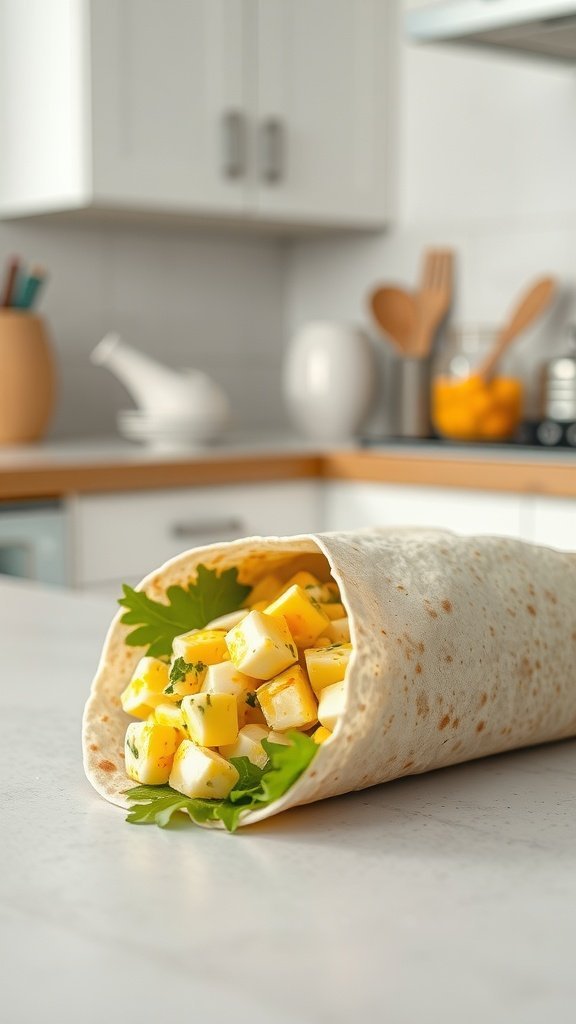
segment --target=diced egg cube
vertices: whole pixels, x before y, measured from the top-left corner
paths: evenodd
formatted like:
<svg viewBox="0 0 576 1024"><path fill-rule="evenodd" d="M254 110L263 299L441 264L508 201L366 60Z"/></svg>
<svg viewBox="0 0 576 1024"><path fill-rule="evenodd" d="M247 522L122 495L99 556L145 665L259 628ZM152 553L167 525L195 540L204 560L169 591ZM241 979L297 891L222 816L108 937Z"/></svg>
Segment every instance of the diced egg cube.
<svg viewBox="0 0 576 1024"><path fill-rule="evenodd" d="M327 617L331 620L335 620L343 618L346 616L346 611L344 607L340 602L320 602L320 607Z"/></svg>
<svg viewBox="0 0 576 1024"><path fill-rule="evenodd" d="M306 728L315 723L317 719L317 704L309 683L300 665L294 665L258 689L257 694L259 703L270 729L282 731L292 728Z"/></svg>
<svg viewBox="0 0 576 1024"><path fill-rule="evenodd" d="M245 756L256 766L263 768L269 759L262 745L262 740L268 738L269 730L261 725L253 724L247 725L240 729L235 744L220 746L220 752L226 759Z"/></svg>
<svg viewBox="0 0 576 1024"><path fill-rule="evenodd" d="M176 751L169 779L170 787L190 798L223 799L227 797L240 777L235 767L217 752L203 748L188 740L184 740Z"/></svg>
<svg viewBox="0 0 576 1024"><path fill-rule="evenodd" d="M238 699L238 721L240 727L253 724L262 725L266 725L266 720L260 707L257 701L257 694L255 690L246 690Z"/></svg>
<svg viewBox="0 0 576 1024"><path fill-rule="evenodd" d="M258 681L240 671L231 660L208 667L204 681L201 688L201 692L214 694L223 693L232 695L238 699L247 691L255 691Z"/></svg>
<svg viewBox="0 0 576 1024"><path fill-rule="evenodd" d="M309 647L319 635L325 631L329 620L317 603L308 596L305 590L298 585L294 585L287 590L266 608L266 614L275 618L280 617L284 618L297 647Z"/></svg>
<svg viewBox="0 0 576 1024"><path fill-rule="evenodd" d="M254 610L226 635L226 641L232 662L240 671L259 680L269 679L282 671L297 660L298 655L295 643L283 617L272 617L262 612Z"/></svg>
<svg viewBox="0 0 576 1024"><path fill-rule="evenodd" d="M189 737L198 745L208 747L216 747L233 743L238 735L238 718L236 698L230 694L222 693L199 693L184 698L181 705L182 712Z"/></svg>
<svg viewBox="0 0 576 1024"><path fill-rule="evenodd" d="M216 618L206 625L205 630L223 630L228 631L245 617L248 613L248 609L244 608L233 612L231 612Z"/></svg>
<svg viewBox="0 0 576 1024"><path fill-rule="evenodd" d="M343 679L342 681L334 683L323 688L320 694L318 706L318 719L323 727L331 732L333 732L340 717L343 711L345 702L345 683Z"/></svg>
<svg viewBox="0 0 576 1024"><path fill-rule="evenodd" d="M163 693L165 687L168 683L168 665L158 659L150 657L143 657L139 661L128 685L120 696L122 706L125 712L138 718L145 719L156 705L165 700Z"/></svg>
<svg viewBox="0 0 576 1024"><path fill-rule="evenodd" d="M332 645L328 647L306 649L305 656L307 670L312 688L318 696L325 687L338 682L344 679L348 665L352 648L350 643Z"/></svg>
<svg viewBox="0 0 576 1024"><path fill-rule="evenodd" d="M170 666L169 682L164 691L164 699L179 701L185 696L199 692L207 672L207 665L201 661L189 663L182 658L174 658Z"/></svg>
<svg viewBox="0 0 576 1024"><path fill-rule="evenodd" d="M251 608L263 601L267 604L277 596L282 586L282 582L279 576L275 574L268 574L255 584L247 598L245 604Z"/></svg>
<svg viewBox="0 0 576 1024"><path fill-rule="evenodd" d="M327 741L332 736L332 732L323 726L319 726L312 734L312 737L311 737L316 744L320 745Z"/></svg>
<svg viewBox="0 0 576 1024"><path fill-rule="evenodd" d="M225 629L204 629L202 630L194 630L177 636L173 642L173 650L174 658L182 658L187 663L194 663L201 662L206 666L218 663L226 659L227 651L225 640L226 633Z"/></svg>
<svg viewBox="0 0 576 1024"><path fill-rule="evenodd" d="M162 785L168 781L180 736L174 728L148 722L130 723L127 730L125 740L125 765L128 776L136 782L146 785Z"/></svg>
<svg viewBox="0 0 576 1024"><path fill-rule="evenodd" d="M332 643L344 644L350 642L350 628L349 621L347 617L333 620L327 628L327 633Z"/></svg>
<svg viewBox="0 0 576 1024"><path fill-rule="evenodd" d="M268 742L282 745L291 746L292 742L288 736L281 732L275 730L271 730L268 734Z"/></svg>
<svg viewBox="0 0 576 1024"><path fill-rule="evenodd" d="M322 586L318 578L308 571L298 571L285 583L283 588L284 590L288 589L292 586L297 585L303 588L321 587Z"/></svg>
<svg viewBox="0 0 576 1024"><path fill-rule="evenodd" d="M180 707L176 704L169 702L165 702L160 704L155 708L153 718L156 723L165 726L170 726L182 732L185 732L185 724L183 714Z"/></svg>

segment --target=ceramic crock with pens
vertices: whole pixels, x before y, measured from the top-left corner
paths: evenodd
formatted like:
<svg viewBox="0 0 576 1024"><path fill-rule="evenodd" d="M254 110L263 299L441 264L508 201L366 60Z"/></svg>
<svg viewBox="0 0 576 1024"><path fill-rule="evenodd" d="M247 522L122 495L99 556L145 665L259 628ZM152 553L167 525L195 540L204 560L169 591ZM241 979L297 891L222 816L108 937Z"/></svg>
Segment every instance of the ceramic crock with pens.
<svg viewBox="0 0 576 1024"><path fill-rule="evenodd" d="M487 378L477 371L494 345L496 333L492 328L468 327L449 332L434 361L433 368L431 413L434 427L439 436L460 441L502 441L512 439L518 428L521 419L523 392L521 379L507 368L507 362L503 360L496 375Z"/></svg>

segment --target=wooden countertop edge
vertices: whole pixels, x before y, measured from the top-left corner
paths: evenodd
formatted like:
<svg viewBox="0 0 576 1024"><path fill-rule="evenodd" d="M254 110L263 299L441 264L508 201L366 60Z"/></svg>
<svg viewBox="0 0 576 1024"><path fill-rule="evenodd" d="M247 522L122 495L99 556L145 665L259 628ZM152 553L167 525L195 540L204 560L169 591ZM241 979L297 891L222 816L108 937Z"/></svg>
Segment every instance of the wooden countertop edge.
<svg viewBox="0 0 576 1024"><path fill-rule="evenodd" d="M236 483L267 482L315 478L423 486L431 486L500 492L576 497L576 465L547 462L545 458L527 461L421 455L410 453L382 453L359 451L343 451L320 454L303 454L241 455L208 460L140 463L57 464L0 471L0 501L40 498L57 498L76 493L95 493L197 486L223 486Z"/></svg>

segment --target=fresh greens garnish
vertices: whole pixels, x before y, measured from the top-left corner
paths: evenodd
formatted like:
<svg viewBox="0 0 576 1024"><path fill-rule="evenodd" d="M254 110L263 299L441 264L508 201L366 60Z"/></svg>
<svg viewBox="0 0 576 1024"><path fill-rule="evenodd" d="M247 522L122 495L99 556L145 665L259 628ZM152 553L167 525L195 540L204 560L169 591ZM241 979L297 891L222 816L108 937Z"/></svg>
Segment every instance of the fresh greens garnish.
<svg viewBox="0 0 576 1024"><path fill-rule="evenodd" d="M185 797L167 785L161 786L137 786L125 792L128 798L133 804L125 820L137 824L155 824L163 828L167 827L176 811L184 811L193 822L200 824L211 821L222 821L228 831L234 832L244 811L264 807L278 799L290 788L310 764L319 747L311 738L297 731L287 733L292 745L276 744L263 739L262 744L268 756L268 763L261 769L251 763L247 757L231 758L231 762L239 772L239 779L227 798L223 800L215 800Z"/></svg>
<svg viewBox="0 0 576 1024"><path fill-rule="evenodd" d="M184 658L180 657L175 660L171 668L169 678L169 684L164 690L164 694L173 694L174 690L175 684L185 679L192 671L197 677L207 666L201 661L194 663L187 663Z"/></svg>
<svg viewBox="0 0 576 1024"><path fill-rule="evenodd" d="M254 709L260 706L259 705L256 691L247 691L245 698L245 703L249 706Z"/></svg>
<svg viewBox="0 0 576 1024"><path fill-rule="evenodd" d="M234 567L219 573L199 564L196 581L185 587L175 585L166 589L167 604L153 600L144 593L124 584L122 598L117 602L129 610L120 619L124 624L137 626L126 638L127 645L136 647L148 645L147 655L154 657L170 656L174 638L180 634L195 629L200 629L213 619L239 609L252 589L238 582L238 570Z"/></svg>

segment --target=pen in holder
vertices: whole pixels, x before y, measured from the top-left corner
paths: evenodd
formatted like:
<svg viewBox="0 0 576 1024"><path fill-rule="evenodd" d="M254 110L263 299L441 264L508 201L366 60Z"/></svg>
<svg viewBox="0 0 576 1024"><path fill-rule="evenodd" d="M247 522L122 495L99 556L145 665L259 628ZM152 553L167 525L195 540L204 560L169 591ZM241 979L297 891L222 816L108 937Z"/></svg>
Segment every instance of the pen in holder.
<svg viewBox="0 0 576 1024"><path fill-rule="evenodd" d="M55 397L55 364L45 323L41 317L16 309L0 309L0 444L11 444L34 441L40 438L46 430L54 407Z"/></svg>

